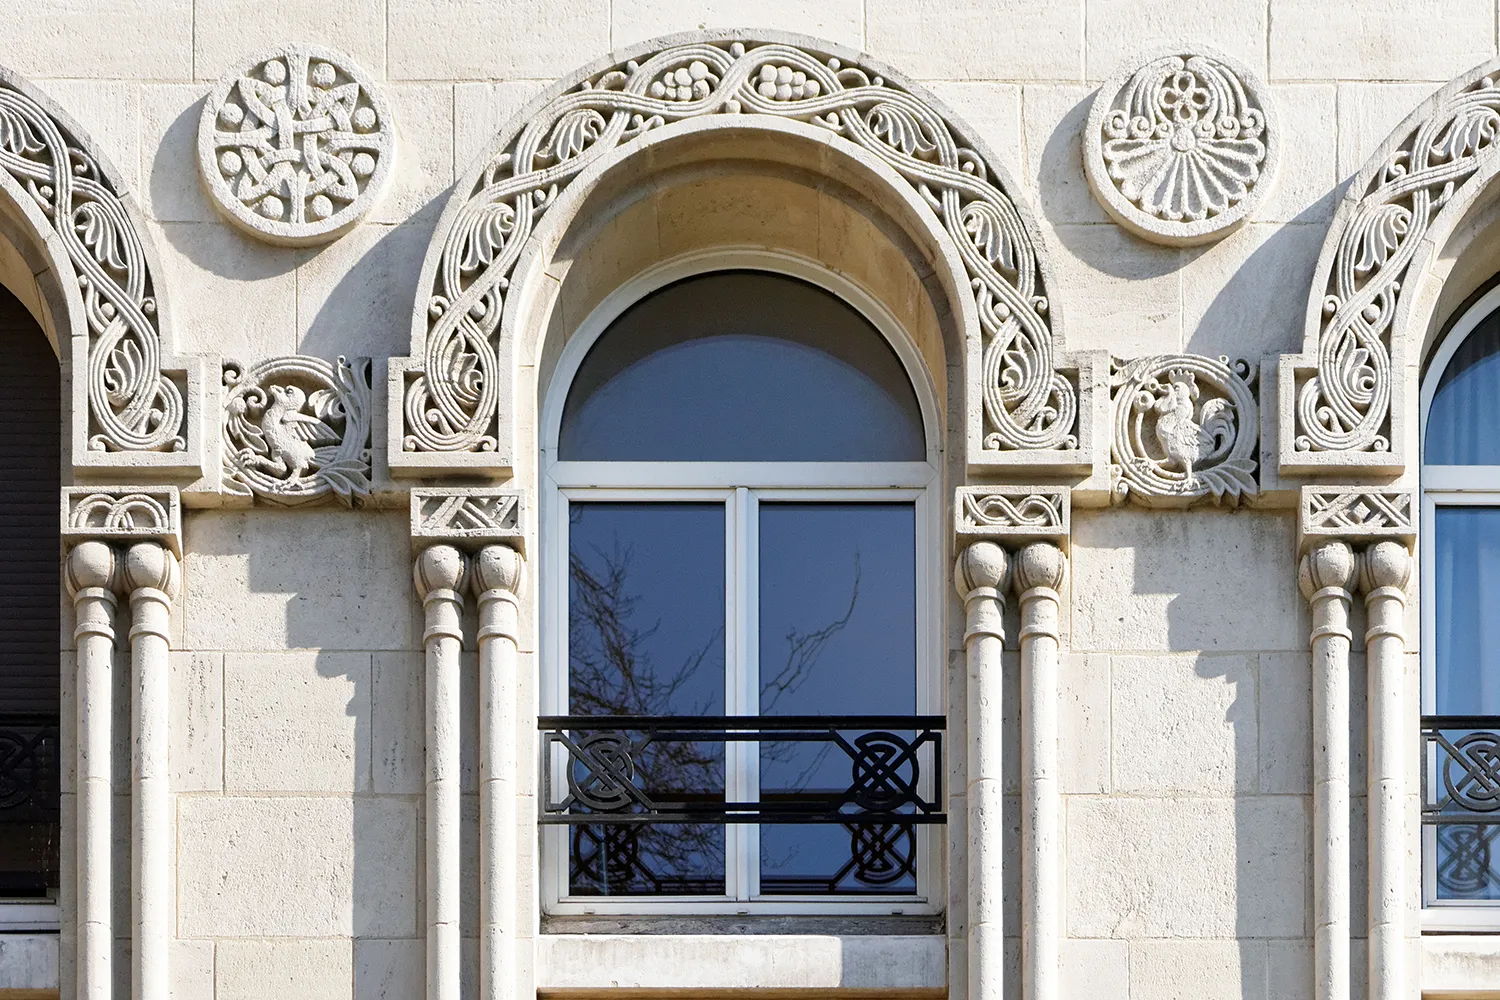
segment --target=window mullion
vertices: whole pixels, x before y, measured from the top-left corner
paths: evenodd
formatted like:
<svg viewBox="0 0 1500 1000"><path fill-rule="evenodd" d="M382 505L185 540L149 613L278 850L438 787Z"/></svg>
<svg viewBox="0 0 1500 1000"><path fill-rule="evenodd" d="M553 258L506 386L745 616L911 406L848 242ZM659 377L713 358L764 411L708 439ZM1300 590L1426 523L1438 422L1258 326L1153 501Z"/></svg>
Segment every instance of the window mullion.
<svg viewBox="0 0 1500 1000"><path fill-rule="evenodd" d="M742 557L737 568L742 597L740 622L743 654L739 664L739 688L742 708L740 715L759 715L759 598L758 575L759 566L758 497L750 489L738 488L736 498L742 514L740 535ZM760 893L759 850L760 831L758 825L742 825L742 848L740 860L744 899L756 898ZM759 744L747 742L737 744L747 801L760 801Z"/></svg>

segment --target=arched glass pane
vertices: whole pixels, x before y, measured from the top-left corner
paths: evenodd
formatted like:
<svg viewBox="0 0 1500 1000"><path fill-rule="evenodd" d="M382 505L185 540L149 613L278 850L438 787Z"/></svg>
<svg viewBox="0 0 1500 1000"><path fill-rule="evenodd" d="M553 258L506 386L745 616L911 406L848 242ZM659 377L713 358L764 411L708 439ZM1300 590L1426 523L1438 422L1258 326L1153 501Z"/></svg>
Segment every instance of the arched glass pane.
<svg viewBox="0 0 1500 1000"><path fill-rule="evenodd" d="M570 389L560 430L559 459L583 461L920 461L926 458L920 412L912 386L896 354L878 331L857 311L824 290L792 278L760 272L722 272L676 282L631 307L593 344Z"/></svg>
<svg viewBox="0 0 1500 1000"><path fill-rule="evenodd" d="M1486 317L1460 345L1443 373L1429 410L1425 439L1424 461L1428 464L1449 465L1500 465L1500 311Z"/></svg>

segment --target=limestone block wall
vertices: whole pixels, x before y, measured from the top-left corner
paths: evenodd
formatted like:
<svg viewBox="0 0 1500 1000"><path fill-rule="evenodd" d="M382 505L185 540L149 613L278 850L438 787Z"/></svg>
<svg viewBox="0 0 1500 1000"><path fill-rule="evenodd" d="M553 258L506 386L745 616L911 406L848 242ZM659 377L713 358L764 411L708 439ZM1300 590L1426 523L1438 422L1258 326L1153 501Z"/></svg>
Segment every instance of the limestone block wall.
<svg viewBox="0 0 1500 1000"><path fill-rule="evenodd" d="M388 357L407 354L421 261L450 188L513 112L558 77L625 44L702 27L762 27L805 33L865 51L922 83L978 133L1017 180L1042 229L1070 348L1130 357L1185 351L1258 360L1299 349L1312 269L1342 187L1398 121L1444 81L1497 54L1497 7L1488 0L1389 0L1372 6L1301 0L838 0L744 4L712 0L285 0L35 0L0 33L0 63L27 77L77 119L124 176L157 244L180 349L252 361L280 354L371 356L378 398ZM183 593L174 611L171 761L175 832L172 970L175 996L223 1000L300 996L369 1000L421 996L424 973L422 613L412 592L410 535L399 489L385 476L378 414L374 465L381 501L363 510L188 509L184 518ZM1075 511L1063 608L1062 733L1065 994L1128 998L1312 997L1309 617L1296 585L1296 512L1266 508L1228 512ZM1095 88L1135 54L1162 40L1201 40L1243 62L1267 81L1285 136L1277 186L1243 230L1207 248L1156 247L1123 232L1091 197L1081 164L1080 133ZM325 248L278 248L252 241L215 212L196 177L197 116L214 80L257 50L293 40L344 50L384 89L400 134L397 166L385 195L354 230ZM0 985L44 985L52 966L67 997L73 968L66 934L55 960L17 942L0 948ZM1354 929L1362 934L1362 724L1355 710ZM1007 936L1018 933L1018 803L1006 813ZM116 790L129 789L128 686L116 670ZM465 850L472 850L478 810L473 718L465 717ZM129 907L123 884L115 908L117 996L127 996ZM962 678L962 610L945 585L954 685ZM128 873L129 801L118 797L115 872ZM522 706L535 705L531 640L522 645ZM746 960L723 985L764 985L764 970ZM1020 758L1014 707L1008 707L1007 768ZM523 633L535 631L535 588L522 603ZM477 922L477 888L463 896L465 927ZM70 677L71 605L64 618L64 679ZM948 920L960 920L964 886L955 878ZM65 770L64 822L73 814L72 776ZM465 976L472 982L478 959L466 941ZM1362 951L1355 941L1355 990L1361 989ZM1356 654L1353 704L1364 699Z"/></svg>

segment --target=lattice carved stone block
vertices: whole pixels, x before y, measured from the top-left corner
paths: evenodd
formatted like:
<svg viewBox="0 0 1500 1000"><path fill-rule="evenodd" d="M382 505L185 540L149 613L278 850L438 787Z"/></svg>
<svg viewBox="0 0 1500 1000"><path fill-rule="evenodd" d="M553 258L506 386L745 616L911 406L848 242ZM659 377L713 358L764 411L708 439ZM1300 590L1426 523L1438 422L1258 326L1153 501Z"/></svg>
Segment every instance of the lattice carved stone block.
<svg viewBox="0 0 1500 1000"><path fill-rule="evenodd" d="M1113 428L1111 442L1112 479L1115 496L1155 507L1185 506L1205 498L1236 505L1242 498L1257 496L1259 410L1252 386L1257 370L1247 362L1193 355L1164 355L1122 362L1112 377Z"/></svg>
<svg viewBox="0 0 1500 1000"><path fill-rule="evenodd" d="M495 542L511 545L524 554L523 498L519 490L505 488L413 488L410 494L411 532L414 548L442 541L462 548L475 549Z"/></svg>
<svg viewBox="0 0 1500 1000"><path fill-rule="evenodd" d="M326 48L298 45L263 52L220 79L206 101L199 124L198 155L200 174L215 206L235 225L259 239L284 246L326 243L350 229L373 207L392 169L395 157L395 132L389 107L369 77L345 55Z"/></svg>
<svg viewBox="0 0 1500 1000"><path fill-rule="evenodd" d="M1389 539L1413 544L1416 534L1418 503L1416 493L1410 490L1385 490L1363 486L1304 486L1301 492L1299 516L1299 532L1302 548L1323 539L1340 539L1362 542L1371 542Z"/></svg>
<svg viewBox="0 0 1500 1000"><path fill-rule="evenodd" d="M1070 534L1070 490L1065 487L1008 486L967 486L956 489L954 503L954 545L957 552L974 541L985 540L1019 543L1041 540L1065 542Z"/></svg>
<svg viewBox="0 0 1500 1000"><path fill-rule="evenodd" d="M224 364L223 482L226 493L294 506L332 495L350 507L360 505L369 497L371 461L371 408L370 359L338 357L336 364L315 357L291 356L263 360L247 367L231 361Z"/></svg>
<svg viewBox="0 0 1500 1000"><path fill-rule="evenodd" d="M1278 158L1277 127L1267 89L1247 68L1231 58L1198 46L1183 46L1155 53L1120 72L1097 92L1086 128L1084 154L1087 178L1096 199L1119 224L1146 240L1169 245L1195 245L1220 239L1242 225L1271 187Z"/></svg>
<svg viewBox="0 0 1500 1000"><path fill-rule="evenodd" d="M89 540L100 540L125 543L155 541L181 556L181 506L178 488L168 486L133 487L129 486L103 486L99 487L64 487L61 491L61 535L65 547Z"/></svg>

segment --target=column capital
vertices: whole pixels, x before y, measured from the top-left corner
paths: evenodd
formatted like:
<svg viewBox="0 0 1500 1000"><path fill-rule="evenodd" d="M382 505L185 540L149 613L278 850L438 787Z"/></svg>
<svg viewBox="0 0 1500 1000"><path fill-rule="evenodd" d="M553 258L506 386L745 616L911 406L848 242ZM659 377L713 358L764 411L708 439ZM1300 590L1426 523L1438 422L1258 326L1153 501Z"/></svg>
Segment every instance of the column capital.
<svg viewBox="0 0 1500 1000"><path fill-rule="evenodd" d="M1399 597L1404 603L1407 587L1411 578L1413 561L1410 548L1404 541L1384 540L1368 545L1359 555L1359 587L1368 599L1380 596Z"/></svg>
<svg viewBox="0 0 1500 1000"><path fill-rule="evenodd" d="M1013 563L1014 587L1020 599L1024 602L1032 591L1049 590L1055 593L1062 584L1066 566L1066 556L1058 545L1048 540L1028 543L1016 552Z"/></svg>
<svg viewBox="0 0 1500 1000"><path fill-rule="evenodd" d="M465 554L455 547L447 544L434 544L422 549L415 558L413 569L413 582L419 597L425 602L431 599L447 599L462 603L462 593L469 576L469 561Z"/></svg>
<svg viewBox="0 0 1500 1000"><path fill-rule="evenodd" d="M111 486L63 487L60 494L61 534L65 546L71 547L90 540L127 544L137 542L155 542L179 558L182 554L180 493L175 486Z"/></svg>
<svg viewBox="0 0 1500 1000"><path fill-rule="evenodd" d="M523 584L525 559L515 546L508 544L490 544L479 549L471 558L472 586L476 596L498 591L513 596L519 596Z"/></svg>
<svg viewBox="0 0 1500 1000"><path fill-rule="evenodd" d="M131 595L133 601L141 591L155 592L164 603L171 603L176 600L180 587L181 574L179 560L173 551L156 541L143 541L131 545L125 552L121 562L121 574L124 587Z"/></svg>

